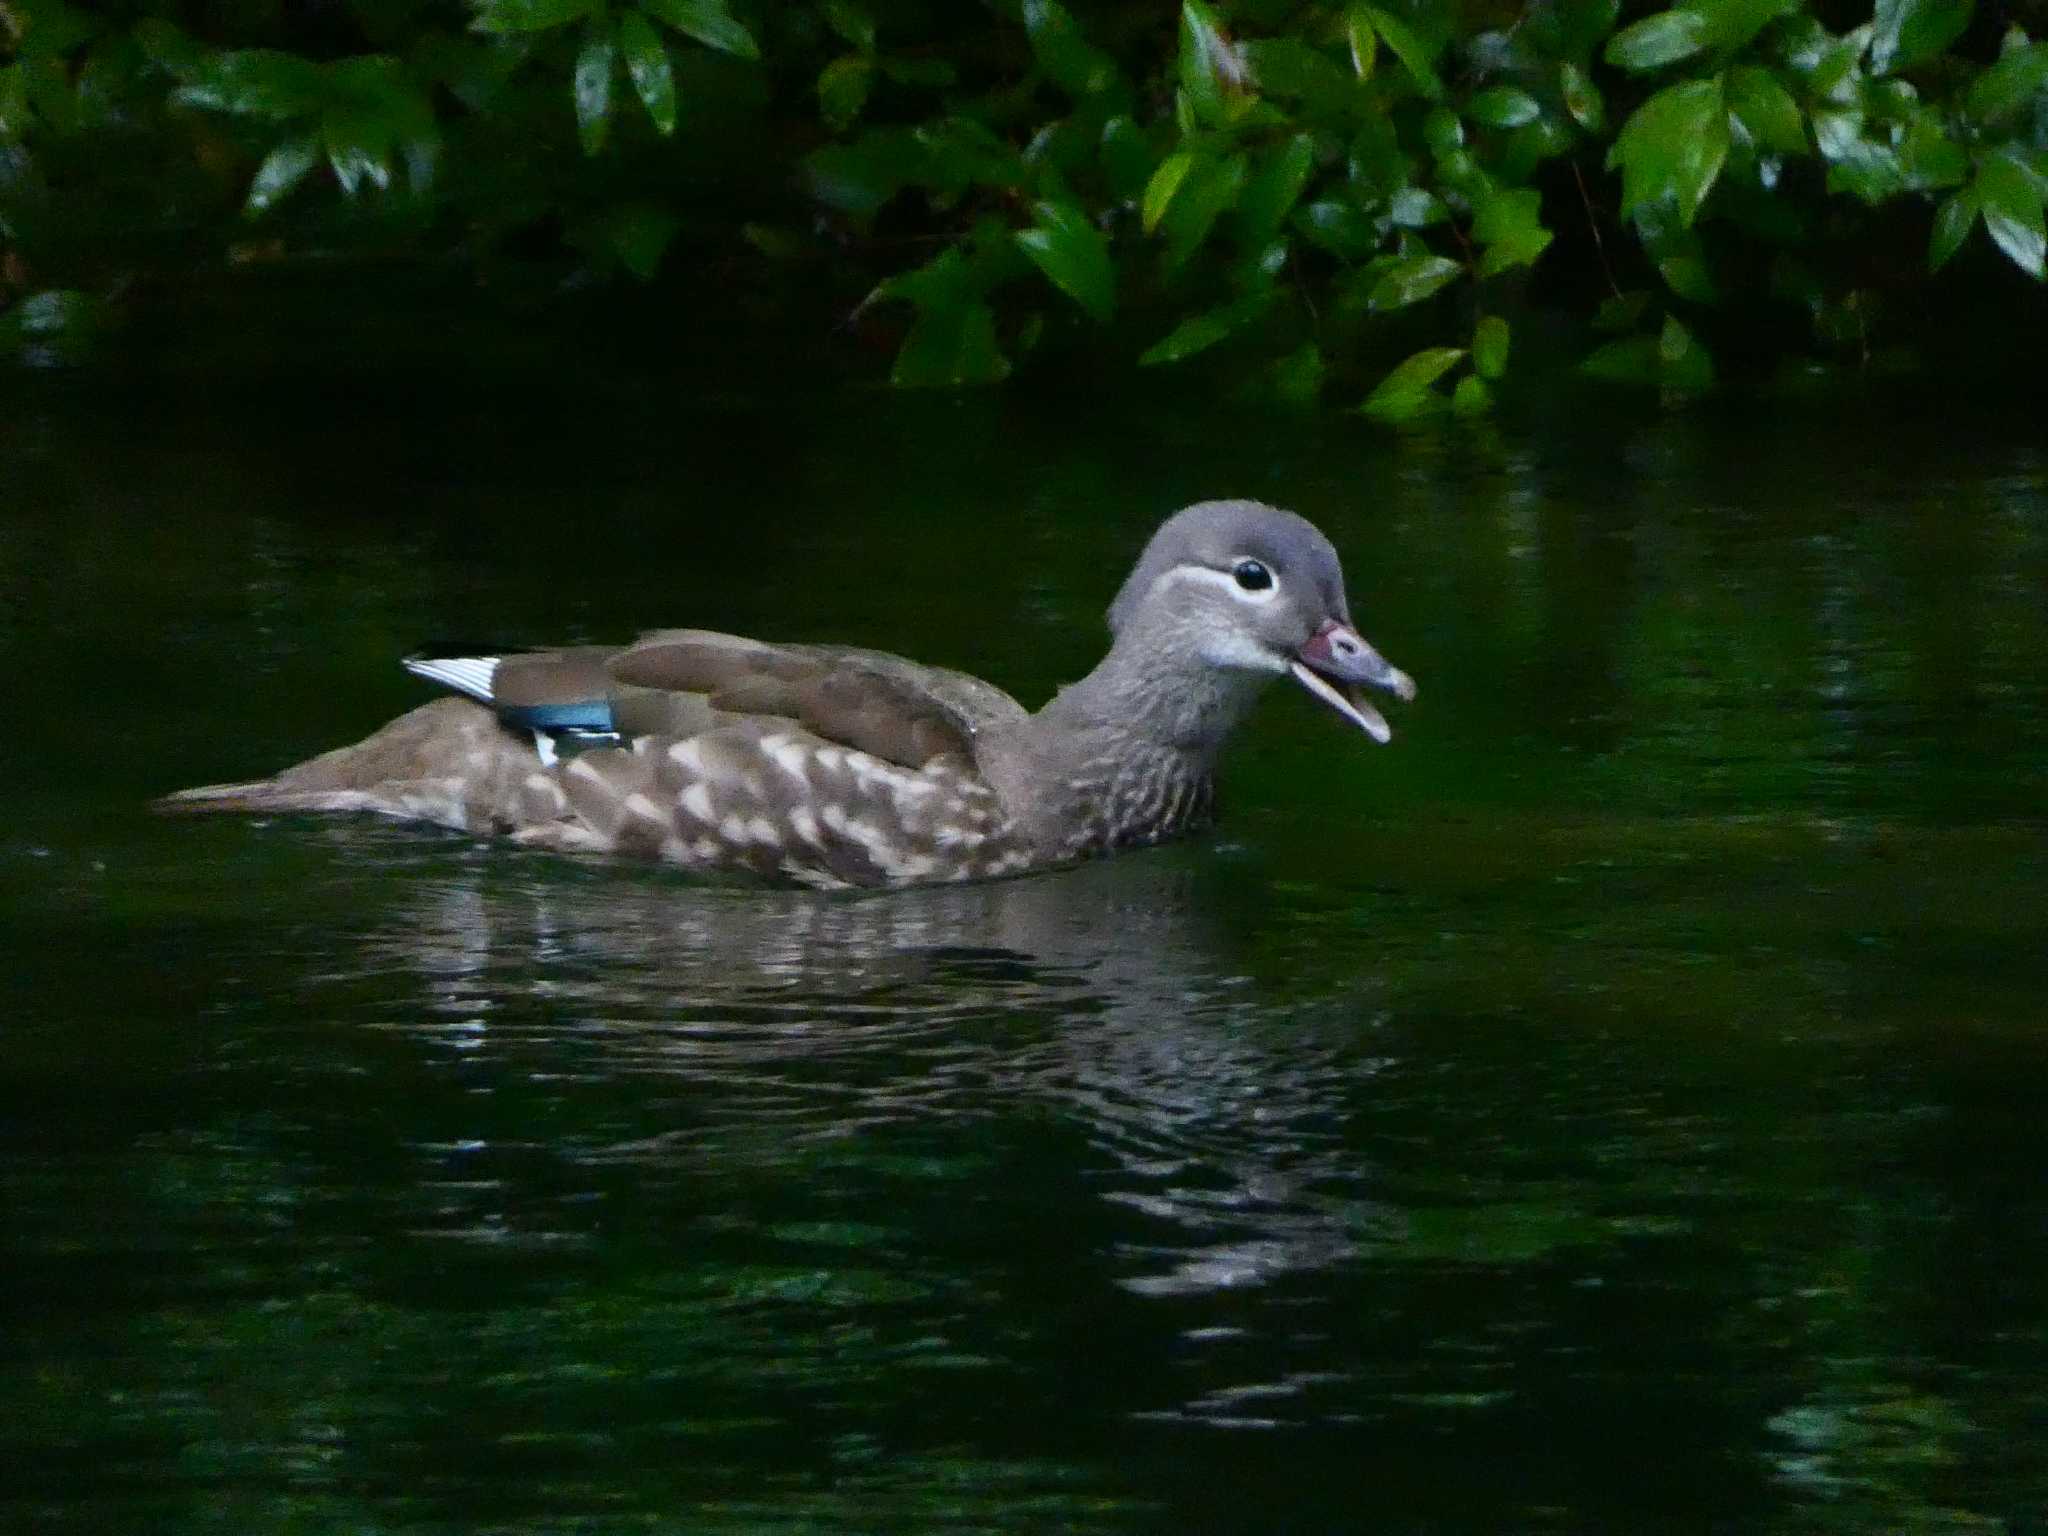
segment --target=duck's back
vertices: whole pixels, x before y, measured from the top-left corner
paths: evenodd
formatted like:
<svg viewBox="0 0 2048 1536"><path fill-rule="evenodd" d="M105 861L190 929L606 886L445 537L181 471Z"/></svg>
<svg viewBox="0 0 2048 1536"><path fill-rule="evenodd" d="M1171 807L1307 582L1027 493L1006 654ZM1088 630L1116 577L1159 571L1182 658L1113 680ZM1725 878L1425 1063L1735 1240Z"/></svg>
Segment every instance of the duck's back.
<svg viewBox="0 0 2048 1536"><path fill-rule="evenodd" d="M169 797L169 808L366 811L504 835L534 847L652 856L697 870L742 872L826 885L872 885L986 877L1011 872L1029 861L998 798L976 768L979 733L1026 717L1014 699L981 679L881 652L842 647L772 644L706 631L657 631L624 648L584 647L490 657L415 659L408 668L468 697L422 705L366 740L255 783L213 786Z"/></svg>

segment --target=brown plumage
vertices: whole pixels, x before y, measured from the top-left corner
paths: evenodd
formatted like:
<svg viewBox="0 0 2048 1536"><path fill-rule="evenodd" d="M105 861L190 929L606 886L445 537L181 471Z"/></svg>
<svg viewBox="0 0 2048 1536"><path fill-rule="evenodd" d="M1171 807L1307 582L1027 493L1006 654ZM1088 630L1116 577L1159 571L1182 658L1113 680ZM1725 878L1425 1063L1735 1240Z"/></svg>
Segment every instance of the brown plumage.
<svg viewBox="0 0 2048 1536"><path fill-rule="evenodd" d="M1266 680L1290 673L1319 698L1381 741L1386 722L1348 687L1361 682L1410 698L1414 688L1352 629L1335 552L1303 519L1253 502L1214 502L1183 510L1155 535L1110 612L1115 642L1099 667L1034 714L983 680L883 653L835 646L780 645L701 630L658 630L623 648L587 647L407 665L471 696L424 703L366 739L258 781L181 791L158 803L166 810L369 812L508 837L533 847L648 856L696 870L735 872L832 887L989 878L1164 839L1208 817L1215 755Z"/></svg>

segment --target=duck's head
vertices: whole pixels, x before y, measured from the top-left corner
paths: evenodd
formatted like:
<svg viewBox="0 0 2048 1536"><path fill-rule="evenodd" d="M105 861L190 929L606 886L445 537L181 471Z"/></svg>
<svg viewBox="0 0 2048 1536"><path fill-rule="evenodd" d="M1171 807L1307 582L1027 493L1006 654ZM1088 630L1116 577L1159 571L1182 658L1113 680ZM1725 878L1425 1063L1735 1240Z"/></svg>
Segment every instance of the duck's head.
<svg viewBox="0 0 2048 1536"><path fill-rule="evenodd" d="M1171 517L1156 532L1108 612L1110 628L1121 640L1127 631L1143 629L1153 644L1167 644L1225 672L1291 676L1316 698L1380 743L1388 742L1392 731L1381 712L1357 693L1358 685L1379 689L1406 701L1416 694L1413 679L1386 661L1358 632L1351 619L1338 555L1326 537L1303 517L1262 503L1230 499L1193 504Z"/></svg>

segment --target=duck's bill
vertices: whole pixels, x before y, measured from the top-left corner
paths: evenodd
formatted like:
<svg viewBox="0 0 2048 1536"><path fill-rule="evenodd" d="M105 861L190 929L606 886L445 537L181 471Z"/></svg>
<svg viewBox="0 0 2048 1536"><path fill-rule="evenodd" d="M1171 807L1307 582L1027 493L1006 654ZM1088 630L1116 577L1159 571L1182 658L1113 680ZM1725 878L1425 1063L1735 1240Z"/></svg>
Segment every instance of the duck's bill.
<svg viewBox="0 0 2048 1536"><path fill-rule="evenodd" d="M1406 673L1391 665L1350 626L1333 620L1325 623L1290 664L1291 675L1312 695L1382 745L1391 741L1392 729L1383 714L1361 696L1356 685L1372 686L1407 702L1415 697L1415 683Z"/></svg>

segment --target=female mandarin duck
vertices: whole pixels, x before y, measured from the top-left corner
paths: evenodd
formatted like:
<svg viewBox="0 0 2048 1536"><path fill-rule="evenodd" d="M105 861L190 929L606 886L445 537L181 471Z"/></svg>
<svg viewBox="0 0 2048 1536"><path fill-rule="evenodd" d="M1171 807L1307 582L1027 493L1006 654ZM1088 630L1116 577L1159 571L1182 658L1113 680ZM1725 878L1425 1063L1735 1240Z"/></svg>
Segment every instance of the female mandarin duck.
<svg viewBox="0 0 2048 1536"><path fill-rule="evenodd" d="M536 848L649 855L695 870L743 872L828 887L912 884L1002 876L1164 840L1207 818L1218 750L1270 678L1285 674L1379 743L1391 739L1386 720L1350 686L1362 683L1411 700L1414 682L1386 661L1352 627L1336 550L1306 519L1254 501L1212 501L1185 508L1158 529L1107 613L1114 643L1098 667L1033 714L988 682L884 653L845 647L771 644L703 630L656 631L623 648L587 647L482 658L408 660L407 668L460 694L415 708L360 743L321 755L264 780L184 790L159 803L169 810L362 811L503 835Z"/></svg>

